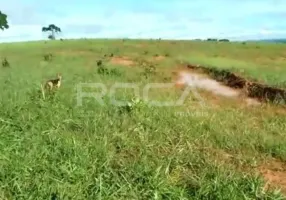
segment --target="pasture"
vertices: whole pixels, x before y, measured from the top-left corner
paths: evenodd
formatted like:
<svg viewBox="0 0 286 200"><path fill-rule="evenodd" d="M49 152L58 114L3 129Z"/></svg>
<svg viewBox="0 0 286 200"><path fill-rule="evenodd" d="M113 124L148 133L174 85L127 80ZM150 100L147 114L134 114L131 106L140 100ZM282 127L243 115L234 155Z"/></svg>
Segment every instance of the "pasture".
<svg viewBox="0 0 286 200"><path fill-rule="evenodd" d="M182 70L181 63L201 64L230 70L272 86L286 87L286 44L261 43L143 40L99 40L83 39L73 40L0 44L1 59L5 57L11 66L1 67L0 74L1 99L0 104L0 199L131 199L238 199L284 199L286 194L286 107L271 104L249 105L239 98L230 98L218 95L203 89L198 89L199 99L190 93L181 106L152 106L142 100L144 88L148 83L171 83L176 81L176 72ZM99 102L92 97L84 97L80 106L78 99L80 83L101 83L109 93L114 83L132 83L139 88L140 97L136 97L133 89L118 88L113 95L105 93ZM184 87L150 88L148 99L158 101L176 101L181 97ZM61 88L53 94L42 94L40 85L46 80L56 77L57 72L63 76ZM85 87L81 90L92 94L101 92L99 88ZM129 102L128 105L117 106L112 103L112 98Z"/></svg>

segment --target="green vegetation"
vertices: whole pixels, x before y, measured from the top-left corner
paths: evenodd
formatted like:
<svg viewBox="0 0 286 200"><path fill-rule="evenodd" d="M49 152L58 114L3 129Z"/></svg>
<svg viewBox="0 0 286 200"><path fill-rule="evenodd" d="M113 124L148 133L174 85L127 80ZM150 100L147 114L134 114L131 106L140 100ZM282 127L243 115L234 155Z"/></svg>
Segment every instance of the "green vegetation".
<svg viewBox="0 0 286 200"><path fill-rule="evenodd" d="M2 30L10 28L9 27L7 20L7 15L3 13L0 11L0 29Z"/></svg>
<svg viewBox="0 0 286 200"><path fill-rule="evenodd" d="M108 87L117 82L140 84L140 97L145 84L153 82L159 83L172 81L172 73L180 62L190 62L234 70L246 76L274 85L285 85L285 46L281 44L225 42L133 40L74 40L4 44L0 44L0 55L4 55L10 66L0 69L1 94L0 99L0 199L215 199L219 200L226 199L283 199L286 185L282 183L286 176L284 167L268 191L264 188L266 181L263 176L262 168L277 173L271 166L274 163L284 165L286 161L286 125L285 110L277 106L247 107L239 101L216 96L205 91L199 91L206 104L203 108L191 93L181 107L150 107L140 98L136 98L132 89L118 89L115 95L116 99L129 101L128 105L119 107L112 104L109 94L102 97L103 106L91 97L84 98L82 106L77 106L77 86L81 83L103 83ZM43 81L55 77L57 73L61 73L63 77L61 89L43 100L39 86ZM149 92L152 100L176 101L183 92L176 88L154 89ZM124 62L118 62L119 58L134 62L125 66ZM83 88L84 91L96 92L96 88ZM282 191L274 190L281 187Z"/></svg>
<svg viewBox="0 0 286 200"><path fill-rule="evenodd" d="M42 27L42 32L49 32L48 38L51 40L55 40L56 38L56 34L61 32L61 29L55 25L54 24L50 24L48 27Z"/></svg>

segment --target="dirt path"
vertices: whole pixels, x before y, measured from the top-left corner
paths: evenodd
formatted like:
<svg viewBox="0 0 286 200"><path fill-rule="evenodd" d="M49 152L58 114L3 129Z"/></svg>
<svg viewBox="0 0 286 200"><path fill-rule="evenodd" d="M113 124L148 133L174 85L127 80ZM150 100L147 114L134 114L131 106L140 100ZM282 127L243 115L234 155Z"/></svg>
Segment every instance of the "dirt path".
<svg viewBox="0 0 286 200"><path fill-rule="evenodd" d="M178 73L178 79L176 83L178 86L187 85L191 87L206 90L216 95L223 96L230 98L239 98L243 95L241 90L231 88L223 85L217 81L210 78L208 76L193 72L188 72L182 71ZM249 98L245 98L245 101L250 105L260 105L260 104L257 100Z"/></svg>
<svg viewBox="0 0 286 200"><path fill-rule="evenodd" d="M225 85L229 87L234 88L244 89L247 94L247 96L259 100L259 102L285 103L286 101L286 89L284 88L275 87L262 83L257 80L253 80L247 79L237 74L224 69L218 69L214 67L207 67L199 65L186 64L185 67L193 71L197 71L202 72L209 75L210 76L215 80L219 82L221 82Z"/></svg>

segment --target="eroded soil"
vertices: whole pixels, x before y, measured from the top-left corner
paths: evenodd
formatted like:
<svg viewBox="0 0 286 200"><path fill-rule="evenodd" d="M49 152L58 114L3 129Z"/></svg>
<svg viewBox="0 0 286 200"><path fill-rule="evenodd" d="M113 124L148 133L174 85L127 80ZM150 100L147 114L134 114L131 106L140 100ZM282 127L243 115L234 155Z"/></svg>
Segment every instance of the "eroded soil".
<svg viewBox="0 0 286 200"><path fill-rule="evenodd" d="M126 66L130 66L134 65L134 61L133 61L130 59L126 57L114 57L109 61L113 64L116 64Z"/></svg>
<svg viewBox="0 0 286 200"><path fill-rule="evenodd" d="M222 96L230 98L239 98L243 97L243 93L242 91L238 89L234 89L230 87L226 86L222 84L217 81L210 78L206 75L201 74L193 72L180 71L179 73L178 71L178 78L176 82L176 86L181 86L186 85L191 87L194 89L198 88L201 89L208 91L216 95ZM245 98L244 100L246 101L248 105L260 105L260 104L257 100L249 98Z"/></svg>

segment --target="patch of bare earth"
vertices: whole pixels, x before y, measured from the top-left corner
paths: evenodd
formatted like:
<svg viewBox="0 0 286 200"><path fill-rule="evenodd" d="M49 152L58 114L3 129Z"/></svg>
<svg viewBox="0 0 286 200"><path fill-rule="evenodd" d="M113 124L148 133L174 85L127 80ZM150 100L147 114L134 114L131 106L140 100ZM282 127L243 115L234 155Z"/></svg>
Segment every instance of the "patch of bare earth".
<svg viewBox="0 0 286 200"><path fill-rule="evenodd" d="M165 58L165 56L156 56L155 55L154 60L159 61L166 59Z"/></svg>
<svg viewBox="0 0 286 200"><path fill-rule="evenodd" d="M82 55L92 55L92 52L88 51L79 51L81 50L75 51L71 50L69 51L58 51L57 54L64 55L71 55L75 56Z"/></svg>
<svg viewBox="0 0 286 200"><path fill-rule="evenodd" d="M131 66L134 65L134 62L128 58L124 57L113 57L110 61L111 63L121 65L127 66Z"/></svg>
<svg viewBox="0 0 286 200"><path fill-rule="evenodd" d="M230 87L223 85L217 81L210 78L206 75L193 72L180 71L179 73L178 71L178 78L176 82L177 87L185 86L189 86L193 88L194 89L199 89L204 90L210 92L215 95L229 98L234 99L241 99L242 95L242 91L238 89L234 89ZM246 105L259 105L261 104L257 101L253 99L249 98L243 98L244 103L246 103Z"/></svg>
<svg viewBox="0 0 286 200"><path fill-rule="evenodd" d="M137 44L136 47L141 48L145 47L147 45L145 44Z"/></svg>
<svg viewBox="0 0 286 200"><path fill-rule="evenodd" d="M277 160L273 160L273 161L266 163L260 166L259 169L260 172L266 181L266 184L264 188L266 190L276 188L280 189L282 193L286 194L286 163Z"/></svg>

